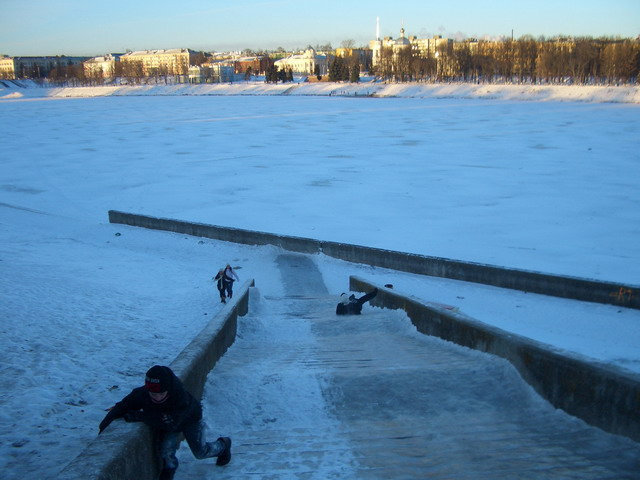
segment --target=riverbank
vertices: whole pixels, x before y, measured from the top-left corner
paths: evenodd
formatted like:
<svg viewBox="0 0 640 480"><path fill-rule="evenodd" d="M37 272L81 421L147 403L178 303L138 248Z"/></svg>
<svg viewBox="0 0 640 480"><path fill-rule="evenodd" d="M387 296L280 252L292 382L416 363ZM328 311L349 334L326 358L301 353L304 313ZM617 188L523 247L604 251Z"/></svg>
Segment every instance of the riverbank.
<svg viewBox="0 0 640 480"><path fill-rule="evenodd" d="M384 97L405 98L469 98L518 101L560 101L598 103L627 103L640 104L640 86L532 85L512 85L453 83L432 84L416 83L387 83L369 82L356 84L335 82L268 84L261 82L241 82L229 84L178 84L98 86L76 87L40 87L31 82L12 82L2 81L0 85L0 100L18 100L26 98L77 98L113 96L146 96L150 95L165 96L256 95Z"/></svg>

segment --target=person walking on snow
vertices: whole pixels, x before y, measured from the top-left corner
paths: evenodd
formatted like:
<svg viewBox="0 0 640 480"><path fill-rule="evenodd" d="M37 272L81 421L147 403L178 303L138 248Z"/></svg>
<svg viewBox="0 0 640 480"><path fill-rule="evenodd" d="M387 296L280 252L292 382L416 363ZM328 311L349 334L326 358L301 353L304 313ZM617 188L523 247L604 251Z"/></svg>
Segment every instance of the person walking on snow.
<svg viewBox="0 0 640 480"><path fill-rule="evenodd" d="M350 295L346 293L341 293L340 300L336 308L336 315L348 315L353 314L357 315L361 314L363 304L375 297L379 290L376 288L360 298L356 298L354 294Z"/></svg>
<svg viewBox="0 0 640 480"><path fill-rule="evenodd" d="M198 459L217 457L216 465L226 465L231 460L231 439L227 437L219 437L215 442L207 442L205 436L207 427L202 418L202 405L184 387L182 383L169 367L156 365L146 371L145 385L134 389L111 409L99 425L99 433L103 432L114 419L121 418L128 422L143 422L151 427L156 435L159 454L162 460L163 466L159 480L172 480L179 463L176 454L183 434L194 456Z"/></svg>
<svg viewBox="0 0 640 480"><path fill-rule="evenodd" d="M224 269L220 270L214 278L217 282L217 287L220 293L221 301L222 303L226 303L226 297L232 298L233 291L232 290L234 281L239 280L239 278L231 266L227 264Z"/></svg>
<svg viewBox="0 0 640 480"><path fill-rule="evenodd" d="M224 282L224 269L220 269L214 278L216 282L216 286L219 292L220 298L222 303L226 303L225 287Z"/></svg>

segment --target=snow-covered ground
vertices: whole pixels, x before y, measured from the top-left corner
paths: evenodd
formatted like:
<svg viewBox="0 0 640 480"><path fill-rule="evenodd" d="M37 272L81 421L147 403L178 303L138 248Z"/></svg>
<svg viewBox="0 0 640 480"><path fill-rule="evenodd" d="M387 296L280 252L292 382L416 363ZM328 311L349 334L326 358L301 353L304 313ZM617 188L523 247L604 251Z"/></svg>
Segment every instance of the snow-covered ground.
<svg viewBox="0 0 640 480"><path fill-rule="evenodd" d="M22 80L14 83L6 82L3 86L0 82L0 98L11 99L47 97L53 98L107 96L188 95L261 95L322 96L366 96L404 98L476 98L527 101L561 101L629 103L640 103L640 87L632 85L613 86L498 84L475 84L454 82L442 84L410 83L388 83L365 81L357 84L345 83L311 83L301 82L278 84L267 84L263 81L246 81L230 84L180 84L125 85L53 88L20 88L19 85L34 86L31 82Z"/></svg>
<svg viewBox="0 0 640 480"><path fill-rule="evenodd" d="M171 93L171 87L129 87L107 97L93 89L0 88L0 159L0 327L3 356L0 399L0 470L6 479L47 477L72 459L95 434L104 409L139 383L142 374L152 363L169 363L220 308L210 277L227 261L238 266L241 279L255 278L261 295L282 295L275 248L245 246L108 224L107 211L112 209L214 224L337 241L560 274L640 284L640 110L637 86L594 92L567 86L562 101L515 101L506 90L525 87L456 86L468 92L431 95L397 91L419 87L382 85L380 89L396 90L396 98L344 98L332 94L354 86L333 84L334 91L305 96L303 83L284 95L275 95L278 87L255 84L254 95L231 96L233 86L205 86L219 91L200 97L197 89ZM472 317L567 351L640 372L640 311L576 302L352 265L319 255L315 257L331 294L346 290L348 276L353 273L427 300L455 305ZM473 97L475 88L496 88L490 99Z"/></svg>

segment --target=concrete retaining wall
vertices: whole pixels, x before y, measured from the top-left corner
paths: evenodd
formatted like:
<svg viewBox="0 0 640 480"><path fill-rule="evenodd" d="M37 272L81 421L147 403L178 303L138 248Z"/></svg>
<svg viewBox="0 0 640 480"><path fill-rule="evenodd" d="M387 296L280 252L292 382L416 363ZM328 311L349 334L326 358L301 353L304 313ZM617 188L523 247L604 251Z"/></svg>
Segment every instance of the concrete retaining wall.
<svg viewBox="0 0 640 480"><path fill-rule="evenodd" d="M511 362L534 389L556 407L606 431L627 436L640 442L640 376L575 356L560 355L552 347L504 331L434 304L422 303L416 299L405 297L379 286L380 293L371 303L388 308L403 308L420 332L442 338L464 346L500 356ZM287 250L308 254L321 253L343 260L413 273L448 278L549 295L640 309L640 287L519 270L359 246L174 220L110 211L109 216L110 222L192 235L237 243L256 245L274 245ZM374 286L353 276L350 281L351 290L368 291Z"/></svg>
<svg viewBox="0 0 640 480"><path fill-rule="evenodd" d="M116 420L107 429L88 445L82 453L61 471L56 478L62 480L156 480L161 466L153 449L153 441L151 431L146 425L138 423L127 423L121 420ZM226 305L176 358L169 366L182 381L188 391L197 398L201 398L207 375L227 349L235 340L238 315L243 316L248 312L249 290L255 283L251 280L246 282L235 293L235 300Z"/></svg>
<svg viewBox="0 0 640 480"><path fill-rule="evenodd" d="M437 337L471 348L503 357L513 364L522 376L536 391L553 405L605 431L626 436L640 442L640 375L628 372L576 356L563 355L554 351L553 347L492 327L467 316L434 304L424 303L414 298L400 295L392 290L378 286L379 294L370 302L376 306L393 309L404 309L419 332ZM351 276L349 288L353 291L368 292L376 286L362 279Z"/></svg>
<svg viewBox="0 0 640 480"><path fill-rule="evenodd" d="M332 242L203 224L113 211L109 212L109 222L160 230L163 230L236 243L255 245L274 245L290 251L310 254L321 253L343 260L418 274L441 277L554 296L640 309L640 287L636 286L542 273L420 255L354 245Z"/></svg>

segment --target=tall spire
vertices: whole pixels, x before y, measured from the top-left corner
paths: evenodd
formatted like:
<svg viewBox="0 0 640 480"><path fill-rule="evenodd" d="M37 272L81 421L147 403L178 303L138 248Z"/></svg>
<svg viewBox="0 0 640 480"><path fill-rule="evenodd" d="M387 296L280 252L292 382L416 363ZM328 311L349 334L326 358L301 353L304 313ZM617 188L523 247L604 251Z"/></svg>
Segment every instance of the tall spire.
<svg viewBox="0 0 640 480"><path fill-rule="evenodd" d="M379 17L377 17L376 22L376 40L379 41L380 39L380 30Z"/></svg>

